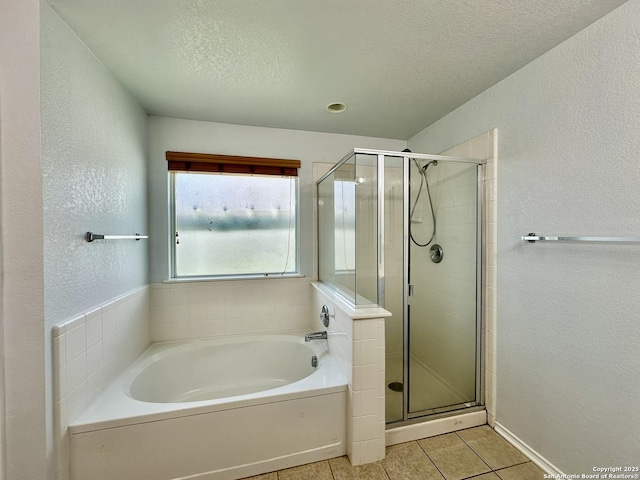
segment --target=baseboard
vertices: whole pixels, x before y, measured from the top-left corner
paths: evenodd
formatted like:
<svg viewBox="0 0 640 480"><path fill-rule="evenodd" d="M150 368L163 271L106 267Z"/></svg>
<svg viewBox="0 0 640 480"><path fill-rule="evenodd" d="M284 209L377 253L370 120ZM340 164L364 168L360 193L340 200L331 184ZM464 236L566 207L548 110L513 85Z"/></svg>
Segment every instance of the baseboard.
<svg viewBox="0 0 640 480"><path fill-rule="evenodd" d="M345 442L324 446L319 448L305 451L272 459L225 469L176 478L175 480L230 480L250 477L293 467L340 457L346 455L346 447Z"/></svg>
<svg viewBox="0 0 640 480"><path fill-rule="evenodd" d="M556 467L523 441L502 425L496 421L494 429L510 443L519 450L546 473L555 476L561 476L564 474Z"/></svg>

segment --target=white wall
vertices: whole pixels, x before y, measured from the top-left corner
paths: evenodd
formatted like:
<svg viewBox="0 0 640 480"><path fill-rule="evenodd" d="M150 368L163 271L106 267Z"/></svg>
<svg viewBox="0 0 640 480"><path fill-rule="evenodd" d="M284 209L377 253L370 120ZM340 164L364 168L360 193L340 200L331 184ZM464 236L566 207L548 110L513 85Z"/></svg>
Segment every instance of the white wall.
<svg viewBox="0 0 640 480"><path fill-rule="evenodd" d="M48 442L53 445L58 438L53 432L65 435L52 425L53 407L51 327L101 306L126 293L148 285L148 244L144 241L105 241L85 242L85 232L130 234L147 232L147 115L143 110L50 7L44 0L40 5L41 19L41 65L42 167L44 242L44 339ZM84 405L113 375L117 361L102 356L101 342L92 352L92 357L78 357L75 370L90 374L88 359L100 354L101 359L92 363L105 366L67 395L56 395L56 406L66 398L70 407ZM135 352L119 356L120 360L135 358L148 342L147 316L139 315L134 343L131 335L118 337L123 347L135 343ZM101 324L105 332L116 331L116 319L110 317ZM72 408L63 411L72 414ZM66 426L57 419L56 424Z"/></svg>
<svg viewBox="0 0 640 480"><path fill-rule="evenodd" d="M39 4L37 0L10 1L0 0L0 121L1 203L0 230L2 234L2 294L1 298L2 324L2 351L4 358L4 420L4 455L0 477L13 479L24 478L42 479L51 478L53 463L47 464L47 447L45 443L45 403L43 311L42 189L40 158L39 49Z"/></svg>
<svg viewBox="0 0 640 480"><path fill-rule="evenodd" d="M151 116L149 120L149 135L150 235L150 274L152 282L160 282L168 278L169 265L168 242L168 183L166 151L178 151L298 159L303 163L299 173L301 272L307 276L314 276L313 265L313 201L312 162L336 163L354 147L378 149L402 150L407 142L397 140L281 129L243 126Z"/></svg>
<svg viewBox="0 0 640 480"><path fill-rule="evenodd" d="M45 251L45 302L47 322L52 324L66 319L123 293L147 284L147 241L96 241L89 243L83 239L86 232L131 234L147 232L147 195L146 176L147 114L48 5L43 2L41 25L42 148Z"/></svg>
<svg viewBox="0 0 640 480"><path fill-rule="evenodd" d="M499 130L498 211L497 421L565 473L591 473L594 466L635 464L640 446L640 389L638 312L640 307L639 245L558 244L527 244L519 237L529 232L553 235L640 235L639 185L640 117L640 37L636 34L640 16L640 1L632 0L410 139L408 147L415 151L438 152L496 126Z"/></svg>

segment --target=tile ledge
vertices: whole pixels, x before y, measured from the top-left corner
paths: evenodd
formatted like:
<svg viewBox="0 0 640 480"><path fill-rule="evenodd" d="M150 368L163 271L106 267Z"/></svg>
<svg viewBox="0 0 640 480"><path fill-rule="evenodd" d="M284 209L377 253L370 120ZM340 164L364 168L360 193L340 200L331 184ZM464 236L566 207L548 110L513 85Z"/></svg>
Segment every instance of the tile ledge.
<svg viewBox="0 0 640 480"><path fill-rule="evenodd" d="M392 313L381 307L375 306L370 306L358 308L351 303L330 287L322 282L315 281L310 283L315 289L326 296L335 303L337 307L344 311L353 320L363 320L377 318L382 318L391 317Z"/></svg>

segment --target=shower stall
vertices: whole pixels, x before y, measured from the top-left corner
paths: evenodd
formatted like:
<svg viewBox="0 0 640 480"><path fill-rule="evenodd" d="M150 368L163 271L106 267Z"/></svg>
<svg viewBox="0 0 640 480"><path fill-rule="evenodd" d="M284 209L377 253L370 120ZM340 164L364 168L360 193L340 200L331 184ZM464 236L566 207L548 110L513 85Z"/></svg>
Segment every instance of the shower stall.
<svg viewBox="0 0 640 480"><path fill-rule="evenodd" d="M319 280L330 285L358 308L378 305L393 313L386 323L385 339L386 353L386 421L388 426L402 425L419 419L482 408L481 341L482 260L483 160L415 153L354 149L317 181Z"/></svg>

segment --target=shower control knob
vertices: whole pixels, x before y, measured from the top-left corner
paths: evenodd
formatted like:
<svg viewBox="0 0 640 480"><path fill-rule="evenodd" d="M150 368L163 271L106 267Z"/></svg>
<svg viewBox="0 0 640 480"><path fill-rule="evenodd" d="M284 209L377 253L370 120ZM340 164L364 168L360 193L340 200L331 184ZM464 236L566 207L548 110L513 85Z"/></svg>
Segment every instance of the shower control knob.
<svg viewBox="0 0 640 480"><path fill-rule="evenodd" d="M330 318L328 306L327 305L323 305L321 310L320 319L325 327L328 327Z"/></svg>
<svg viewBox="0 0 640 480"><path fill-rule="evenodd" d="M434 244L430 249L429 255L430 255L431 260L435 263L439 263L442 261L443 257L443 251L442 247L438 244Z"/></svg>

